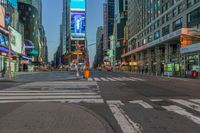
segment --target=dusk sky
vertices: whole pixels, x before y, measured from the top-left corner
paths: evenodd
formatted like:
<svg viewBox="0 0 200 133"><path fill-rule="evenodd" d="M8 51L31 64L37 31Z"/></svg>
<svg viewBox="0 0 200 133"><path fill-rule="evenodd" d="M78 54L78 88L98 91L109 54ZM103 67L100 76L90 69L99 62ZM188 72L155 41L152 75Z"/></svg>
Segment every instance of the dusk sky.
<svg viewBox="0 0 200 133"><path fill-rule="evenodd" d="M60 34L59 27L61 23L62 19L62 0L43 0L43 24L45 29L48 42L49 56L49 60L50 62L53 58L53 55L56 51L59 44L59 38ZM96 31L98 26L102 26L103 24L103 4L104 0L87 0L87 34L88 44L94 43L96 40ZM90 58L91 64L93 61L96 50L95 46L93 46L89 48Z"/></svg>

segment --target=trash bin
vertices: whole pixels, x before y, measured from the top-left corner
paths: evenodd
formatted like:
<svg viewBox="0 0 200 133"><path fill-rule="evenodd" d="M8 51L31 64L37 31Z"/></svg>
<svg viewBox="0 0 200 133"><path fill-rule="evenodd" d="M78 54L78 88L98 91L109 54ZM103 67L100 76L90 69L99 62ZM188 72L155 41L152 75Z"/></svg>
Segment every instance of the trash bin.
<svg viewBox="0 0 200 133"><path fill-rule="evenodd" d="M89 69L86 69L84 72L84 78L88 79L90 75L90 73Z"/></svg>

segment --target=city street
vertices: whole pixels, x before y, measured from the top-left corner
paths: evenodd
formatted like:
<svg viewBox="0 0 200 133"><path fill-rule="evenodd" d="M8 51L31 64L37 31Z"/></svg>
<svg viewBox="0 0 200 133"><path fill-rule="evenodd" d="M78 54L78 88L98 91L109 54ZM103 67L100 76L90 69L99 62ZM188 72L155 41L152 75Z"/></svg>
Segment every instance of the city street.
<svg viewBox="0 0 200 133"><path fill-rule="evenodd" d="M0 133L25 133L29 132L34 133L41 133L45 132L52 133L108 133L192 133L198 133L200 130L200 97L199 80L175 78L159 77L118 72L109 72L93 70L89 79L76 79L75 72L54 72L22 73L18 75L15 81L11 82L0 81ZM24 79L25 76L27 80Z"/></svg>

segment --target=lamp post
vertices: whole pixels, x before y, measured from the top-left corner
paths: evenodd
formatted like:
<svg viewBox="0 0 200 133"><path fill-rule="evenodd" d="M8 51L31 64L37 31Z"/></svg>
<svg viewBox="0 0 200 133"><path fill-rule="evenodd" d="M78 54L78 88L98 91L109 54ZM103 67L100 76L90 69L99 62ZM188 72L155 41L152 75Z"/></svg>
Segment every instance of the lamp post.
<svg viewBox="0 0 200 133"><path fill-rule="evenodd" d="M10 30L11 32L10 28L11 27L8 28L9 32L9 36L8 34L9 38L8 40L10 41L8 41L9 43L8 42L9 48L9 61L8 74L8 79L11 80L12 80L12 76L11 67L11 34Z"/></svg>

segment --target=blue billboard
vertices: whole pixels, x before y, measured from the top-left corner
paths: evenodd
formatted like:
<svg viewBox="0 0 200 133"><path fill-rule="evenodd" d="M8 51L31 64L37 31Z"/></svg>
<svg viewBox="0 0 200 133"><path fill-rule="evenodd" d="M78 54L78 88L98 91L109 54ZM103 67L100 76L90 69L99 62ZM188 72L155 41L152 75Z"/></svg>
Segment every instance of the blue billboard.
<svg viewBox="0 0 200 133"><path fill-rule="evenodd" d="M74 11L85 11L86 6L86 2L85 1L87 0L71 0L71 10Z"/></svg>
<svg viewBox="0 0 200 133"><path fill-rule="evenodd" d="M17 0L8 0L8 3L15 8L17 8Z"/></svg>
<svg viewBox="0 0 200 133"><path fill-rule="evenodd" d="M71 12L71 37L74 38L85 38L86 26L86 16L85 12L79 12L81 11L77 12L77 11L75 12Z"/></svg>

